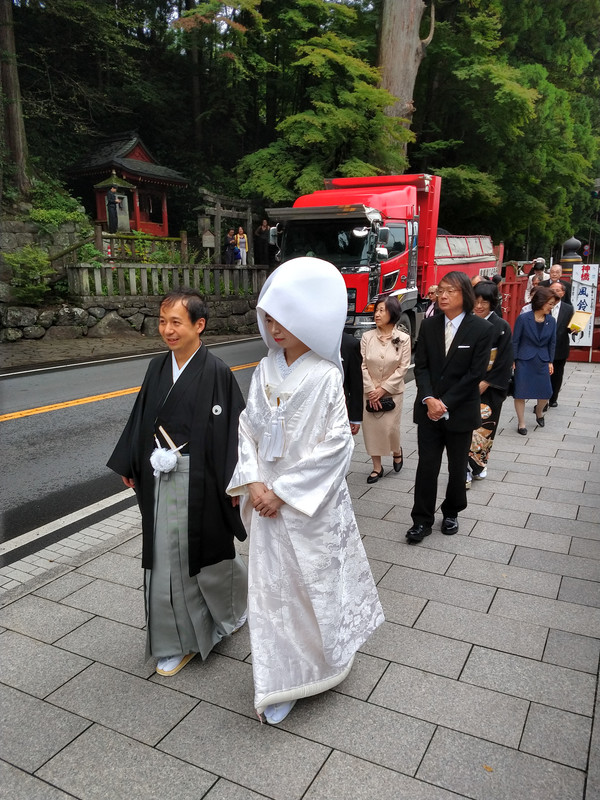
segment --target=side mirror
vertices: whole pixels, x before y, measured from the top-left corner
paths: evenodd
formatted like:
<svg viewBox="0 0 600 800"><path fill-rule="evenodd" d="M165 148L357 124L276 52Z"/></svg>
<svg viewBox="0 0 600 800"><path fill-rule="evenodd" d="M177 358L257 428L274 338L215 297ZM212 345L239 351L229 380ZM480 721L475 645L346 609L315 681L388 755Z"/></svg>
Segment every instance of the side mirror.
<svg viewBox="0 0 600 800"><path fill-rule="evenodd" d="M387 260L389 256L388 250L387 248L380 245L379 244L376 248L376 253L378 257L382 260Z"/></svg>
<svg viewBox="0 0 600 800"><path fill-rule="evenodd" d="M377 242L378 245L382 245L386 246L389 241L390 232L389 228L385 227L380 227L378 231Z"/></svg>

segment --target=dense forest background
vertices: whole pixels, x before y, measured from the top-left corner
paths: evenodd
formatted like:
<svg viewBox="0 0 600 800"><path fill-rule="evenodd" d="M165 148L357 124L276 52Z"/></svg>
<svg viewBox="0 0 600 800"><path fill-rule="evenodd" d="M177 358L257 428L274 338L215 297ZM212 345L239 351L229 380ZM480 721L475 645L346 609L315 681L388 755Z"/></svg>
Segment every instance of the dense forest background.
<svg viewBox="0 0 600 800"><path fill-rule="evenodd" d="M31 172L66 180L68 167L90 150L101 135L136 128L159 162L187 175L191 185L169 200L172 226L194 230L199 187L255 199L257 207L291 203L298 194L321 188L324 176L427 171L444 177L441 225L455 233L490 233L496 242L504 239L508 257L519 259L548 253L573 233L586 242L598 234L599 200L591 196L595 177L600 176L600 0L436 0L434 34L421 62L407 121L386 115L394 99L381 88L379 38L382 17L395 5L415 7L414 0L242 0L229 4L186 0L12 0L17 62ZM11 158L5 147L0 153L5 199L10 198ZM429 30L430 2L421 21L423 39Z"/></svg>

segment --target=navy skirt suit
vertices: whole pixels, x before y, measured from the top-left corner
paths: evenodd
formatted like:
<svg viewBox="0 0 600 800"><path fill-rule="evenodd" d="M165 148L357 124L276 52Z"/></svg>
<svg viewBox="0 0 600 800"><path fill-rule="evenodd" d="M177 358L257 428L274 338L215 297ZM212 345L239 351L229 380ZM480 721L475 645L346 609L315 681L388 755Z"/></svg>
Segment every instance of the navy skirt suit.
<svg viewBox="0 0 600 800"><path fill-rule="evenodd" d="M552 314L547 314L543 322L536 323L533 310L518 316L515 324L513 336L513 346L515 362L514 387L514 399L544 399L552 397L552 390L548 365L553 362L556 343L556 322Z"/></svg>

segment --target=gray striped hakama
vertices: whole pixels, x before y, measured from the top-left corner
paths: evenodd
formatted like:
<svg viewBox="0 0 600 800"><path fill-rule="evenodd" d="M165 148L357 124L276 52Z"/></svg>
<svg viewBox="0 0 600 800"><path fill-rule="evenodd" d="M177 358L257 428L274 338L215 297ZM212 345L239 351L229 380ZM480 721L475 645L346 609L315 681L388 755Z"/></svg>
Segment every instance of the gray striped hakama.
<svg viewBox="0 0 600 800"><path fill-rule="evenodd" d="M190 577L188 555L188 522L189 456L178 457L176 470L169 473L161 473L155 480L155 523L153 569L145 571L145 588L147 623L147 657L162 657L200 653L203 660L221 639L231 633L247 607L247 568L240 555L202 569L197 575Z"/></svg>

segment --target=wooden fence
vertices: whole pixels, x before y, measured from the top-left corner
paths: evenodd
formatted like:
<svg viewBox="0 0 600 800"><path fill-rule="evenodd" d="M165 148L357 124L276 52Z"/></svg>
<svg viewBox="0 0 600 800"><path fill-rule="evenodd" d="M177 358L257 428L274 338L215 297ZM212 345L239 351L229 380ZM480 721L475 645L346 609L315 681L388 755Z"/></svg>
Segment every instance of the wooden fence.
<svg viewBox="0 0 600 800"><path fill-rule="evenodd" d="M170 264L124 263L105 264L97 267L82 263L67 266L68 285L70 294L81 297L103 296L108 297L159 297L174 289L182 287L191 287L208 296L219 297L258 295L268 275L268 268L249 266L236 268L223 265L174 265Z"/></svg>

